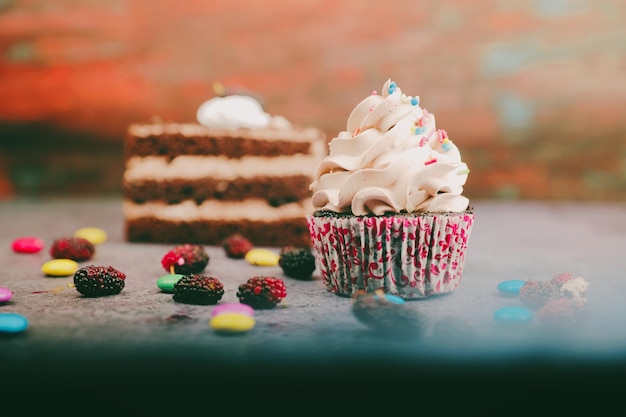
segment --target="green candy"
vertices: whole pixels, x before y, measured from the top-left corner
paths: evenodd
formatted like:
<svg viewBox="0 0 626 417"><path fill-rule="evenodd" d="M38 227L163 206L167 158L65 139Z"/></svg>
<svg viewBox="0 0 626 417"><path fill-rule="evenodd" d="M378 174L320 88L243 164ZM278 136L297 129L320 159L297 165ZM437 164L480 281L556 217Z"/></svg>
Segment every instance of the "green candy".
<svg viewBox="0 0 626 417"><path fill-rule="evenodd" d="M185 275L181 274L166 274L157 279L157 284L158 288L167 293L173 293L174 285Z"/></svg>

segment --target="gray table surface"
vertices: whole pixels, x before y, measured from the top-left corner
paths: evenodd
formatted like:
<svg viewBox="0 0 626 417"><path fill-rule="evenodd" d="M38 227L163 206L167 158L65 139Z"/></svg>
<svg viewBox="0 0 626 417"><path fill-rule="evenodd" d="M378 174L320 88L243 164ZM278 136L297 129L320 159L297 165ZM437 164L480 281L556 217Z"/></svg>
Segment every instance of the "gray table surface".
<svg viewBox="0 0 626 417"><path fill-rule="evenodd" d="M186 372L261 375L306 376L353 375L415 375L417 371L441 376L465 369L474 377L484 370L513 371L563 365L564 369L588 368L605 372L621 372L626 350L625 306L626 284L626 203L483 201L473 201L477 216L466 256L465 273L458 290L444 296L407 302L406 307L420 312L428 319L428 331L419 338L379 336L352 314L352 300L326 291L316 270L312 281L301 281L284 276L279 266L263 267L227 258L220 247L206 246L210 259L206 272L219 278L226 288L221 303L236 302L237 286L253 275L273 275L285 279L288 297L276 309L256 311L256 326L246 334L226 336L213 331L208 324L213 306L181 305L157 288L156 279L165 273L159 261L173 245L124 242L121 202L118 198L84 199L57 198L53 199L17 199L0 202L0 285L14 291L13 300L0 306L0 312L15 312L29 318L29 329L18 336L0 338L0 351L5 375L29 377L33 372L43 378L62 368L64 375L82 375L87 368L105 375L121 367L142 372L143 379L166 371L182 374ZM522 303L499 293L496 286L505 279L548 280L561 271L584 277L590 284L587 296L590 315L588 322L573 331L548 333L537 321L528 326L502 325L494 321L493 314L499 308ZM127 274L126 287L119 295L87 299L66 284L73 282L71 277L50 278L41 273L42 264L51 259L48 250L52 241L87 226L99 227L108 232L108 240L97 247L94 259L80 264L111 265ZM21 236L39 236L46 242L46 249L36 254L13 253L10 242ZM171 320L175 315L186 316L187 320Z"/></svg>

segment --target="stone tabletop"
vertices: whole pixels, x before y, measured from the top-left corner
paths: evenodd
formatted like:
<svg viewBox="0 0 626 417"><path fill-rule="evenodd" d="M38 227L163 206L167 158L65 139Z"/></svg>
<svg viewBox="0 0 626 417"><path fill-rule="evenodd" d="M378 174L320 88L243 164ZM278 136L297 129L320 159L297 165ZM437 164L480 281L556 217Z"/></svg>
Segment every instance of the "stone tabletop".
<svg viewBox="0 0 626 417"><path fill-rule="evenodd" d="M530 361L541 366L568 364L600 366L622 364L626 351L626 279L626 203L606 203L475 201L476 221L469 242L463 279L456 292L404 304L426 319L427 331L418 337L380 335L358 320L351 310L353 300L327 292L316 270L310 282L285 277L278 266L254 266L243 260L228 259L221 247L206 246L210 258L206 273L220 278L225 290L221 303L236 302L237 286L254 275L272 275L284 279L288 297L274 309L256 311L256 326L245 334L225 335L214 332L208 324L213 306L189 305L174 302L171 294L162 293L155 281L165 273L159 260L174 245L129 243L124 240L121 201L115 198L94 199L18 199L0 202L0 286L13 290L13 300L0 305L0 312L15 312L29 319L29 328L21 334L0 338L0 353L6 375L30 376L27 370L63 370L67 376L95 369L104 375L121 367L140 370L144 376L167 363L170 372L209 372L233 375L242 372L255 375L271 372L315 376L346 372L410 374L417 369L439 375L442 369L503 370L517 366L521 369ZM547 280L564 271L583 277L590 284L586 296L590 314L586 323L563 332L546 331L536 320L527 325L497 323L492 315L500 308L521 305L517 298L504 296L496 288L504 280ZM40 268L51 257L47 251L52 241L87 226L102 228L109 234L107 240L96 248L95 258L85 263L116 267L127 275L126 286L120 294L99 298L84 298L71 285L72 277L45 277ZM10 242L21 236L39 236L46 242L46 249L36 254L13 253Z"/></svg>

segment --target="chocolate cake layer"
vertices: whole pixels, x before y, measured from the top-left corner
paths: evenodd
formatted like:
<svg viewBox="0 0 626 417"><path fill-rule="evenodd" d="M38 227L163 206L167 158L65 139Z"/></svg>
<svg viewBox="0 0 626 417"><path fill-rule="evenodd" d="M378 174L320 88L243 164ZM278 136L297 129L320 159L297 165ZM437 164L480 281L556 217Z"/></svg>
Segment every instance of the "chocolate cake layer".
<svg viewBox="0 0 626 417"><path fill-rule="evenodd" d="M267 201L270 206L276 207L284 204L301 200L310 197L309 185L312 179L308 176L300 175L276 177L237 178L233 180L206 178L190 180L180 179L174 179L167 181L148 180L131 182L123 181L123 193L125 198L139 204L149 201L162 201L168 204L175 204L187 200L192 200L199 204L208 199L240 201L247 198L259 198Z"/></svg>
<svg viewBox="0 0 626 417"><path fill-rule="evenodd" d="M141 125L136 124L129 127L124 146L124 152L126 159L135 156L162 156L172 159L178 155L223 156L236 159L248 155L271 157L311 153L312 143L320 138L320 132L313 129L302 129L285 131L281 130L259 130L241 129L235 130L213 129L198 125L186 124Z"/></svg>
<svg viewBox="0 0 626 417"><path fill-rule="evenodd" d="M154 242L178 244L187 243L193 243L219 246L229 236L236 233L242 233L256 246L280 247L290 245L305 247L311 247L311 242L307 224L305 218L290 218L267 222L251 221L247 219L220 221L183 221L177 222L161 220L153 217L140 218L127 220L125 224L125 235L127 240L131 242Z"/></svg>
<svg viewBox="0 0 626 417"><path fill-rule="evenodd" d="M309 187L314 169L326 152L325 136L319 129L215 129L196 124L134 124L129 127L125 142L125 170L122 182L126 240L130 242L221 244L230 234L241 233L258 246L312 246L305 215L312 211Z"/></svg>

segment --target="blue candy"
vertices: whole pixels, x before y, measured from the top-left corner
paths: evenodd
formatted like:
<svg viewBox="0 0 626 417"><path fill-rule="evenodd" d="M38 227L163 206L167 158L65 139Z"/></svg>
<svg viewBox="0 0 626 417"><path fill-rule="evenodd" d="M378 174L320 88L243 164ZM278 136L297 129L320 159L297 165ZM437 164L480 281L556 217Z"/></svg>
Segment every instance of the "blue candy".
<svg viewBox="0 0 626 417"><path fill-rule="evenodd" d="M519 295L520 288L526 283L522 280L507 280L502 282L498 284L497 288L499 292L505 295L515 297Z"/></svg>
<svg viewBox="0 0 626 417"><path fill-rule="evenodd" d="M0 313L0 333L18 333L24 331L28 326L28 320L23 316L19 314L15 313Z"/></svg>
<svg viewBox="0 0 626 417"><path fill-rule="evenodd" d="M388 301L395 304L404 304L405 302L402 298L394 295L388 294L384 294L384 298ZM375 295L374 298L377 299L379 295Z"/></svg>
<svg viewBox="0 0 626 417"><path fill-rule="evenodd" d="M500 323L527 324L531 322L533 318L533 312L523 307L515 306L508 306L499 309L494 312L493 316L496 321Z"/></svg>

